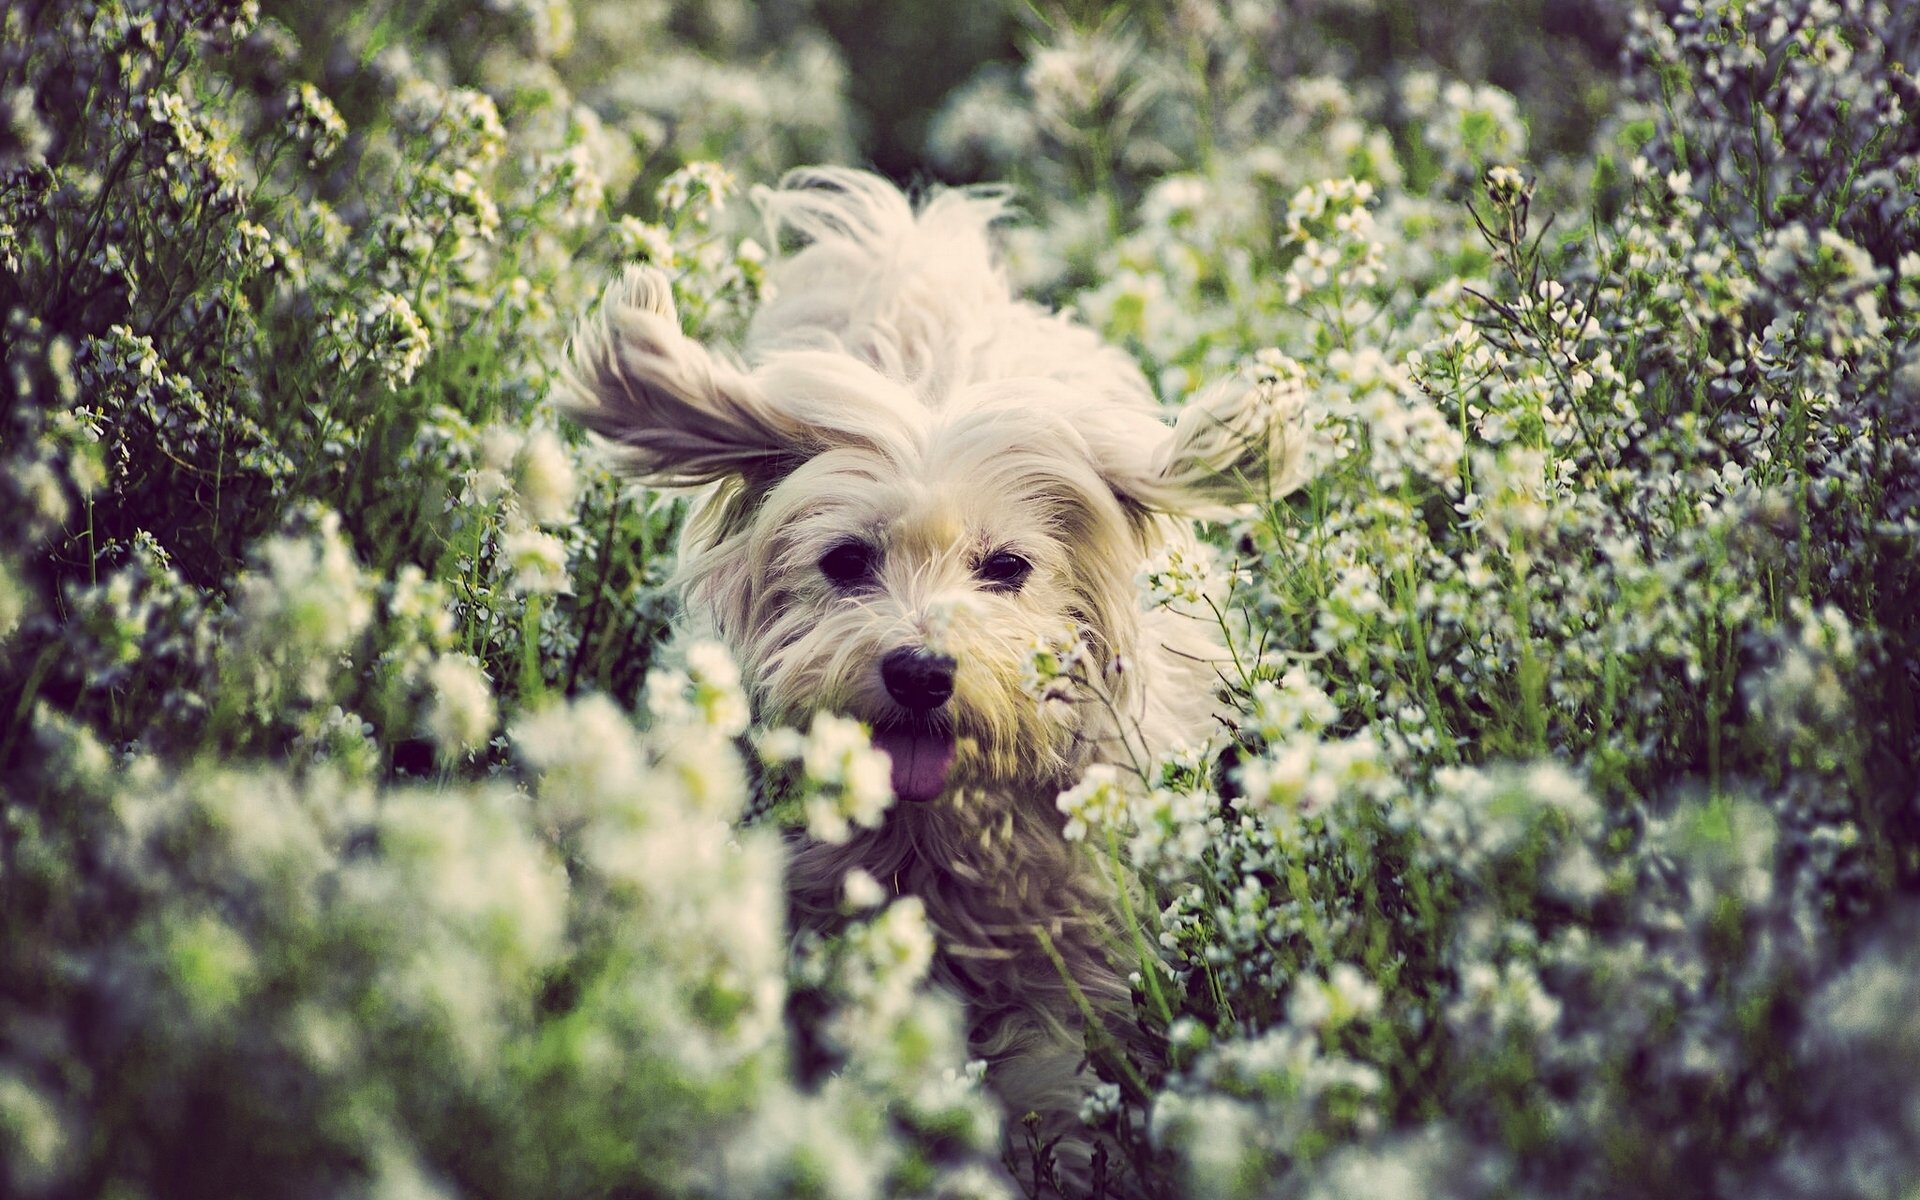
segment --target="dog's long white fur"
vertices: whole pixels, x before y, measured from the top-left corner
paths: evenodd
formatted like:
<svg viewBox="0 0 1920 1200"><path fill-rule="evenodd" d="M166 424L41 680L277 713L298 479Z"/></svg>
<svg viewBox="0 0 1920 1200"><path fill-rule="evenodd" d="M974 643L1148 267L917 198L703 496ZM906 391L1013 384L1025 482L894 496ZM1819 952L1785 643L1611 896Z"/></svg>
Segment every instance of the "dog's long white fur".
<svg viewBox="0 0 1920 1200"><path fill-rule="evenodd" d="M878 724L900 716L878 670L883 655L902 647L930 649L957 662L947 714L959 749L945 793L929 803L897 803L882 827L842 844L798 843L788 872L794 911L802 921L831 921L852 867L922 900L942 942L935 973L967 1002L974 1046L1013 1119L1034 1110L1069 1168L1085 1166L1089 1145L1074 1117L1087 1084L1081 993L1111 1037L1135 1041L1113 890L1096 862L1064 837L1055 799L1091 762L1135 760L1208 733L1223 648L1205 623L1140 605L1135 575L1157 546L1192 536L1186 520L1295 485L1301 454L1243 385L1210 388L1169 427L1133 361L1070 319L1014 297L992 254L989 229L1008 207L1001 191L941 190L915 208L891 183L853 170L818 168L796 172L758 197L777 239L800 244L772 270L773 295L752 320L738 366L681 334L665 278L650 268L630 268L576 335L568 404L575 418L607 438L634 475L657 486L709 485L696 501L682 541L680 575L691 632L721 638L738 657L759 720L800 725L822 708ZM1082 629L1100 678L1075 703L1041 706L1021 688L1028 647L1072 624ZM822 574L822 554L851 538L877 547L873 585L850 592ZM1018 553L1032 572L1011 592L979 577L981 560L1002 549Z"/></svg>

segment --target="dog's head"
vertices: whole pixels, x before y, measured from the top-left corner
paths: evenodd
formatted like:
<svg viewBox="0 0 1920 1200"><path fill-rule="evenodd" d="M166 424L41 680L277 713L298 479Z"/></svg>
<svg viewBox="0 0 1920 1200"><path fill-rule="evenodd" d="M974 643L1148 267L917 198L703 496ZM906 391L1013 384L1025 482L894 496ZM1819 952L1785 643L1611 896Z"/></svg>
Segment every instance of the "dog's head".
<svg viewBox="0 0 1920 1200"><path fill-rule="evenodd" d="M630 473L653 486L708 487L690 516L680 563L685 596L737 654L760 720L804 726L810 713L827 709L863 720L892 760L895 791L905 801L928 801L960 785L1066 783L1086 761L1088 737L1113 715L1070 704L1040 705L1024 686L1033 645L1077 627L1099 671L1132 658L1142 630L1135 576L1146 557L1183 517L1239 502L1273 484L1287 454L1250 387L1215 390L1168 427L1147 403L1123 403L1074 377L1022 376L954 381L935 404L859 356L835 349L781 349L764 355L750 371L714 355L680 332L664 276L636 267L609 288L598 315L577 334L569 403L576 418L608 439ZM1125 706L1125 670L1105 701Z"/></svg>

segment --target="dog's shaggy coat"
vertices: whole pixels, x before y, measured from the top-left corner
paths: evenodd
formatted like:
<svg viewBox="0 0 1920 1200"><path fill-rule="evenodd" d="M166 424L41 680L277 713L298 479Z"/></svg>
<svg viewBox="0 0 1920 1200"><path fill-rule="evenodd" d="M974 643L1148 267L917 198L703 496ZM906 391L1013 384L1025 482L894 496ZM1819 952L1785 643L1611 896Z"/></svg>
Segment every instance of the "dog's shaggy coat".
<svg viewBox="0 0 1920 1200"><path fill-rule="evenodd" d="M817 710L863 720L892 760L897 801L881 827L840 844L803 840L790 861L791 902L800 921L830 923L852 867L922 901L941 941L935 972L967 1002L973 1046L1014 1121L1034 1110L1070 1167L1087 1156L1074 1116L1087 1085L1085 1013L1099 1014L1093 1040L1135 1041L1126 972L1138 963L1118 939L1114 893L1099 865L1064 837L1056 797L1096 761L1136 769L1158 752L1208 734L1222 650L1206 623L1141 606L1136 575L1166 541L1190 539L1189 519L1291 485L1299 451L1250 385L1209 390L1169 427L1133 361L1070 319L1013 297L988 242L1004 202L995 192L940 191L916 208L888 182L855 171L797 171L760 199L777 236L804 247L777 264L736 366L682 335L663 274L631 268L575 339L571 413L613 443L625 467L653 486L704 486L685 527L679 572L690 625L733 649L760 721L804 727ZM1022 685L1032 646L1075 629L1089 660L1072 697L1043 704Z"/></svg>

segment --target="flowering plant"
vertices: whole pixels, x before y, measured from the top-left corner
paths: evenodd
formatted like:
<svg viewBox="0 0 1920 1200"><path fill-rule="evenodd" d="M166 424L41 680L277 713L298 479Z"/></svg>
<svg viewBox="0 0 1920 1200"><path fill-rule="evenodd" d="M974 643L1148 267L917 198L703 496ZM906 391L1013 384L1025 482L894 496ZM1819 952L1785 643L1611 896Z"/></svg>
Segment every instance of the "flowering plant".
<svg viewBox="0 0 1920 1200"><path fill-rule="evenodd" d="M1152 7L1060 2L993 19L1025 59L986 65L923 123L930 170L1013 179L1033 220L1005 231L1010 271L1136 353L1167 400L1232 387L1233 437L1305 429L1310 486L1260 503L1145 566L1142 601L1221 628L1230 649L1210 742L1081 780L1058 798L1062 832L1107 863L1127 900L1139 1027L1165 1054L1133 1063L1100 1046L1081 1116L1115 1148L1093 1187L1159 1196L1888 1195L1917 1175L1915 885L1920 879L1920 416L1920 9L1883 0L1434 5L1183 1ZM665 650L677 505L626 489L551 404L569 321L627 260L662 268L693 331L724 338L762 296L766 256L737 196L789 164L856 154L849 6L515 1L326 7L256 0L26 0L0 26L0 1136L0 1191L23 1196L367 1193L1030 1197L1062 1192L1040 1146L1016 1180L999 1153L1023 1128L986 1098L956 1004L925 986L937 930L875 878L847 878L838 933L791 939L780 891L786 830L840 840L888 819L888 774L854 724L823 714L804 730L756 729L734 665L706 643ZM1033 648L1035 704L1098 700L1079 632Z"/></svg>

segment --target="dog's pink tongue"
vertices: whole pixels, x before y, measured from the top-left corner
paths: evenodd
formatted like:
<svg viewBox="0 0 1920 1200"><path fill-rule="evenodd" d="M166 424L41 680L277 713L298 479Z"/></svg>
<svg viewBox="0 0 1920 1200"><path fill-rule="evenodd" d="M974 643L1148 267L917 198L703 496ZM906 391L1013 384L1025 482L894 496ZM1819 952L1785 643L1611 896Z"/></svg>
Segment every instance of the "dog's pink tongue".
<svg viewBox="0 0 1920 1200"><path fill-rule="evenodd" d="M955 757L955 743L950 733L904 729L881 729L874 733L873 744L888 755L891 761L892 784L897 797L903 801L924 802L935 798L943 792Z"/></svg>

